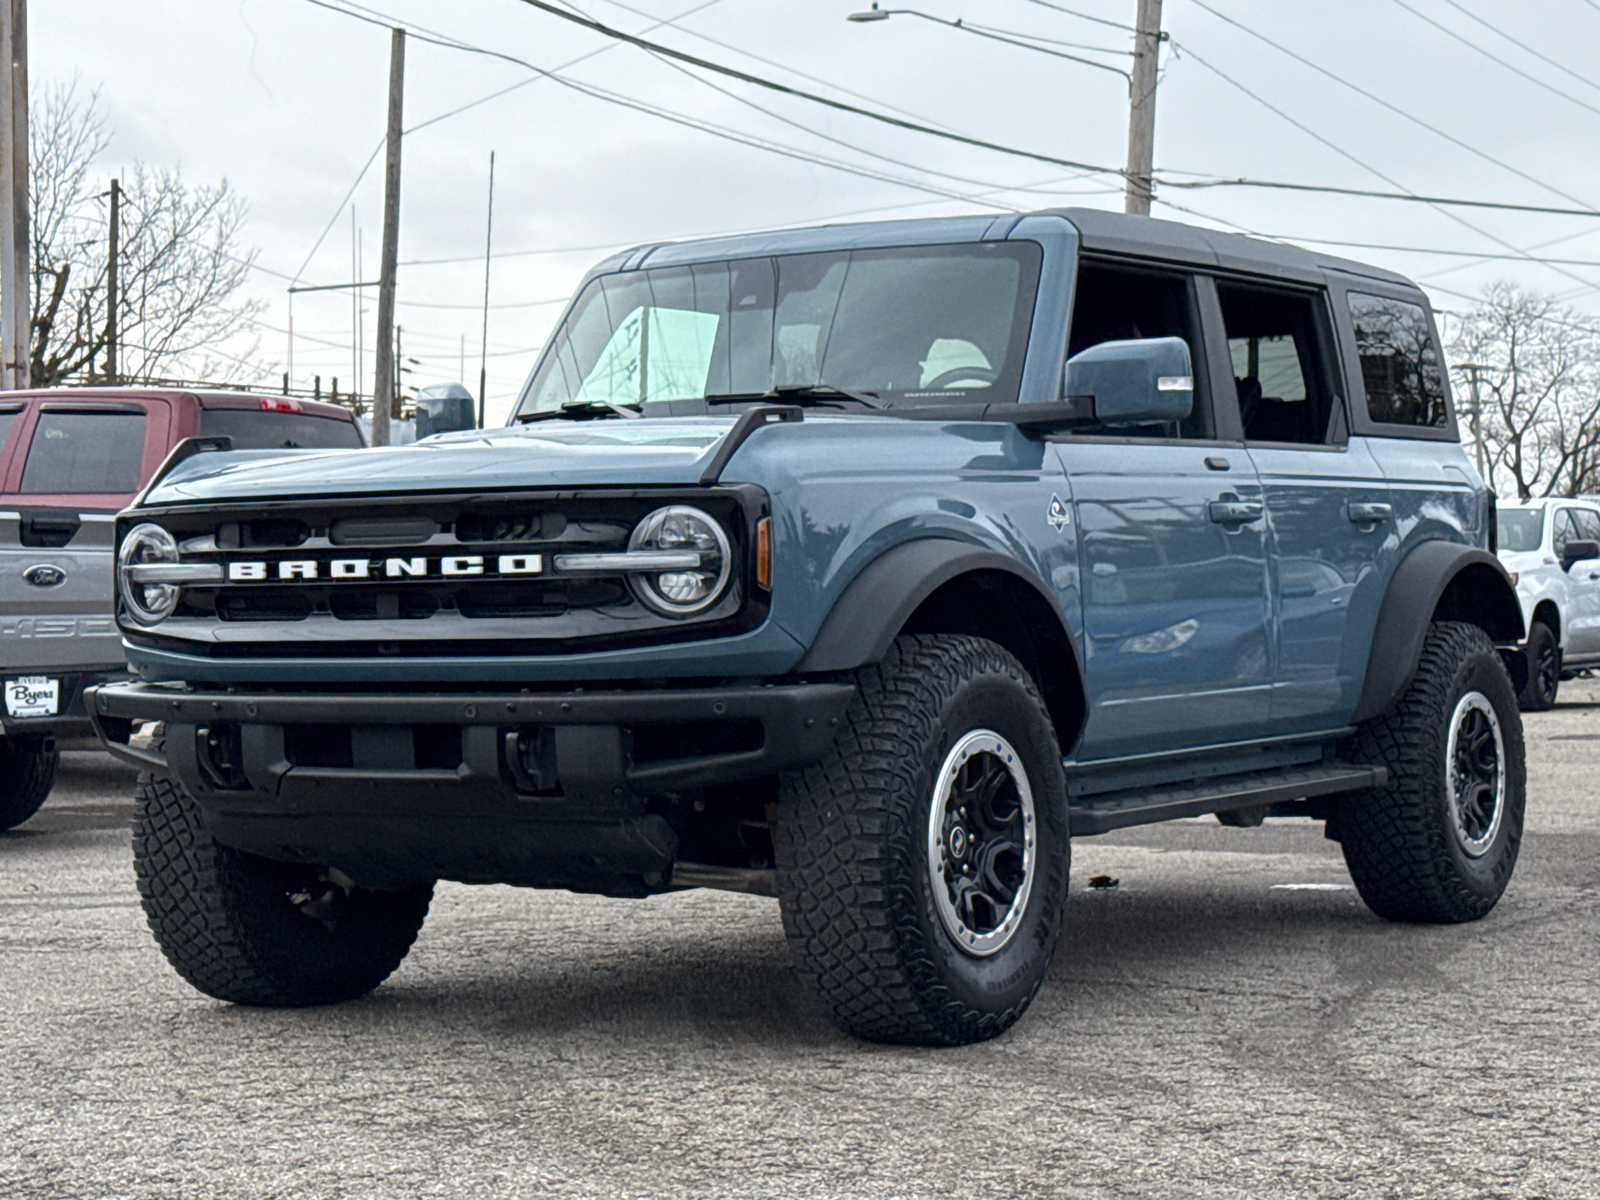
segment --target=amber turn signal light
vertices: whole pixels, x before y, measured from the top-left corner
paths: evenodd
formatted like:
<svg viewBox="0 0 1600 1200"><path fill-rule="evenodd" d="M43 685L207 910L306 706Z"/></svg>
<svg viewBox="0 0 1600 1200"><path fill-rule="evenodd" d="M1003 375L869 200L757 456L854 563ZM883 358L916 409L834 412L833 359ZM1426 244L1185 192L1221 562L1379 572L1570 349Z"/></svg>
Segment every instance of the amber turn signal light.
<svg viewBox="0 0 1600 1200"><path fill-rule="evenodd" d="M756 583L765 590L771 590L771 528L770 517L764 517L758 521L756 528L756 549L755 553Z"/></svg>

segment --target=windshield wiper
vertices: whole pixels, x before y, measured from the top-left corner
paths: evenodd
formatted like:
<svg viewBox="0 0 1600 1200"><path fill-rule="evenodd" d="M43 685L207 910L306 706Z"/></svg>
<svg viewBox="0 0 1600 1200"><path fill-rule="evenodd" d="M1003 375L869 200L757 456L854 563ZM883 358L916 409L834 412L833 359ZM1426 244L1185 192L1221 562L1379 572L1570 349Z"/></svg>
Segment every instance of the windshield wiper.
<svg viewBox="0 0 1600 1200"><path fill-rule="evenodd" d="M642 415L638 408L603 400L582 400L563 403L560 408L522 413L515 420L520 424L552 419L591 419L618 416L635 420Z"/></svg>
<svg viewBox="0 0 1600 1200"><path fill-rule="evenodd" d="M890 406L878 398L875 393L859 391L823 383L810 384L779 384L762 394L756 392L709 394L705 397L707 405L717 405L751 401L769 401L792 402L805 406L806 401L824 403L850 400L874 410L887 410Z"/></svg>

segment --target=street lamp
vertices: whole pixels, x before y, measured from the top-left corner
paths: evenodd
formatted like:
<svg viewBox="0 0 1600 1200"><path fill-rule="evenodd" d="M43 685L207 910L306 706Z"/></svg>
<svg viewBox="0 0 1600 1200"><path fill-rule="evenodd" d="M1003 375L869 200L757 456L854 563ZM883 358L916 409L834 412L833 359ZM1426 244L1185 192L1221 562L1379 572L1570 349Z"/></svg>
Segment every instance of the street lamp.
<svg viewBox="0 0 1600 1200"><path fill-rule="evenodd" d="M1148 216L1153 192L1153 151L1156 83L1159 44L1167 38L1161 29L1161 0L1139 0L1134 36L1133 68L1131 72L1039 44L1034 40L1002 30L969 24L960 19L944 19L913 9L884 9L874 0L869 9L847 14L848 21L863 23L883 21L894 15L909 15L1011 45L1115 73L1128 82L1130 100L1128 165L1122 173L1126 181L1125 211ZM1100 53L1126 53L1076 43L1055 43Z"/></svg>
<svg viewBox="0 0 1600 1200"><path fill-rule="evenodd" d="M904 8L882 9L877 0L873 0L870 9L849 13L846 18L849 22L868 23L884 21L895 15L913 16L981 37L1075 62L1115 73L1131 83L1131 73L1116 67L1050 48L1006 31L968 23L961 18L941 18L918 10ZM1060 44L1097 52L1121 54L1125 52L1104 50L1096 47L1064 42Z"/></svg>

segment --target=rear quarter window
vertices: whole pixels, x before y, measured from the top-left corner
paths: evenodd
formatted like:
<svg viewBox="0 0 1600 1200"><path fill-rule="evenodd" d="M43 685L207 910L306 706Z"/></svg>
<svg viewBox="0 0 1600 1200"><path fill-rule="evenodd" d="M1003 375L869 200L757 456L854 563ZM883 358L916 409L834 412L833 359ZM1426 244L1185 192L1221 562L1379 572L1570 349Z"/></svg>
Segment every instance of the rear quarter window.
<svg viewBox="0 0 1600 1200"><path fill-rule="evenodd" d="M1374 422L1440 429L1447 427L1448 417L1442 358L1423 306L1394 298L1352 291L1348 295L1369 416Z"/></svg>
<svg viewBox="0 0 1600 1200"><path fill-rule="evenodd" d="M24 494L85 493L131 493L139 488L146 435L146 413L142 410L105 410L51 411L47 409L38 414L19 489Z"/></svg>
<svg viewBox="0 0 1600 1200"><path fill-rule="evenodd" d="M202 435L225 435L231 438L234 449L333 449L362 448L363 442L354 422L311 414L273 410L220 408L202 410L200 430Z"/></svg>

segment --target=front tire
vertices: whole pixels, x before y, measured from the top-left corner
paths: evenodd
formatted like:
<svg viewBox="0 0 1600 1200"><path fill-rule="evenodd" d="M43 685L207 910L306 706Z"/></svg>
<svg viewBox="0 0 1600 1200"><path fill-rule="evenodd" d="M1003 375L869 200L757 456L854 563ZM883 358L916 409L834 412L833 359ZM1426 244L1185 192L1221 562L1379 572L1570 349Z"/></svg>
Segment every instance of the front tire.
<svg viewBox="0 0 1600 1200"><path fill-rule="evenodd" d="M1403 697L1390 712L1364 726L1345 751L1355 761L1386 765L1390 774L1385 788L1352 797L1334 818L1348 868L1362 899L1378 915L1397 922L1454 923L1480 919L1494 907L1509 882L1520 848L1525 804L1525 765L1523 735L1515 690L1493 643L1477 625L1440 621L1429 628L1416 673Z"/></svg>
<svg viewBox="0 0 1600 1200"><path fill-rule="evenodd" d="M138 890L150 926L166 958L185 980L211 997L243 1005L293 1007L329 1004L356 998L375 988L399 966L420 930L432 896L432 883L390 892L356 887L335 871L266 859L226 847L210 837L195 801L174 781L142 774L137 792L133 844Z"/></svg>
<svg viewBox="0 0 1600 1200"><path fill-rule="evenodd" d="M858 692L829 756L782 781L775 841L784 926L796 965L835 1024L847 1033L873 1041L955 1045L993 1038L1019 1019L1042 984L1064 921L1070 855L1065 780L1051 719L1031 678L1008 652L992 642L964 635L899 637L882 663L857 671Z"/></svg>
<svg viewBox="0 0 1600 1200"><path fill-rule="evenodd" d="M1528 666L1528 679L1518 698L1522 711L1546 711L1554 707L1562 675L1562 657L1559 644L1552 630L1542 622L1536 621L1531 625L1526 647Z"/></svg>
<svg viewBox="0 0 1600 1200"><path fill-rule="evenodd" d="M59 753L53 741L35 738L23 739L0 736L0 830L10 829L25 822L37 812L51 791L59 766Z"/></svg>

